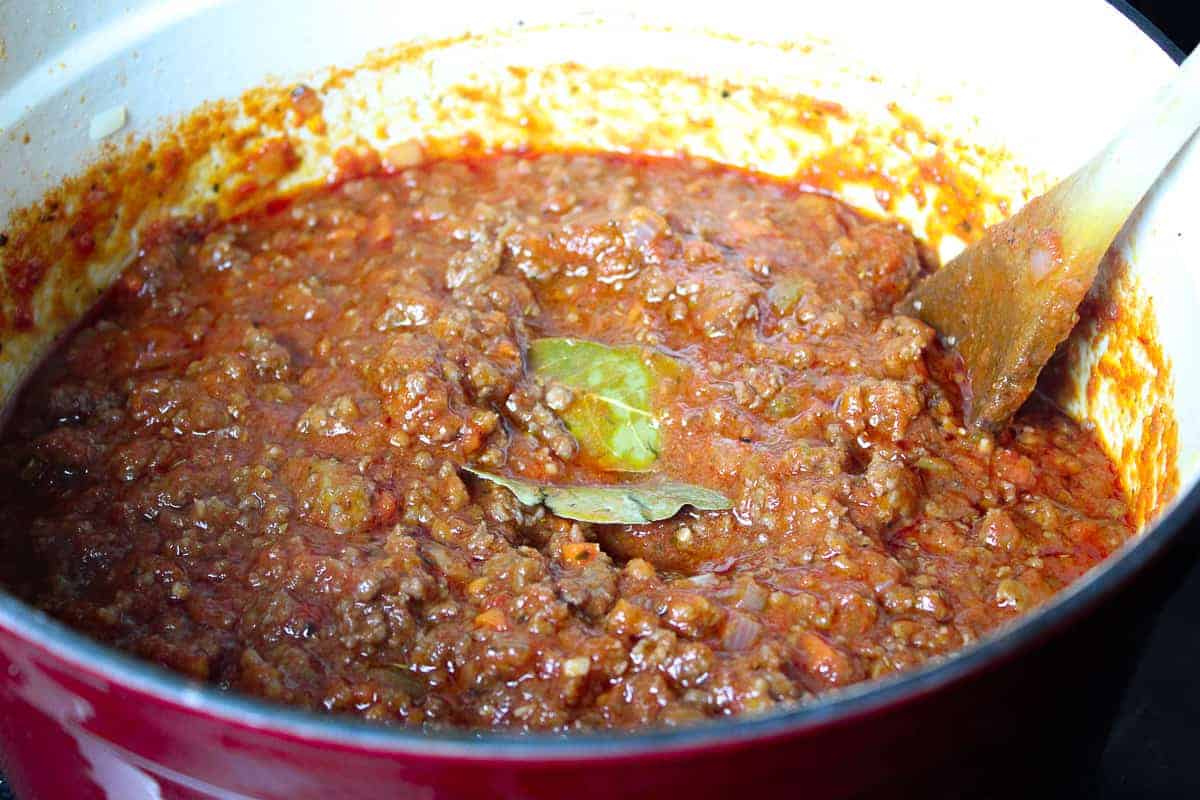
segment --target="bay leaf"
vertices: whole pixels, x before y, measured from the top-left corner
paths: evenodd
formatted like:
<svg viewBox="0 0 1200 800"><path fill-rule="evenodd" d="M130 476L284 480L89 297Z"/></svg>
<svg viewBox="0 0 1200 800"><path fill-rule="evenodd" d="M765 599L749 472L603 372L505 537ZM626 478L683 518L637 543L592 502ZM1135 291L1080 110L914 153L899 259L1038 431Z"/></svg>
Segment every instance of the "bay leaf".
<svg viewBox="0 0 1200 800"><path fill-rule="evenodd" d="M572 390L574 398L561 415L568 429L577 440L584 455L600 469L618 471L648 471L661 452L661 437L653 403L659 379L672 365L666 357L648 352L637 346L613 347L591 341L561 337L535 339L529 346L529 361L534 374L544 381L556 381Z"/></svg>
<svg viewBox="0 0 1200 800"><path fill-rule="evenodd" d="M606 524L640 524L673 517L685 505L701 510L725 510L732 507L731 501L721 493L701 487L677 482L649 482L637 484L602 486L559 486L543 484L487 472L466 465L467 472L507 488L524 505L544 505L551 513L564 518L586 522Z"/></svg>

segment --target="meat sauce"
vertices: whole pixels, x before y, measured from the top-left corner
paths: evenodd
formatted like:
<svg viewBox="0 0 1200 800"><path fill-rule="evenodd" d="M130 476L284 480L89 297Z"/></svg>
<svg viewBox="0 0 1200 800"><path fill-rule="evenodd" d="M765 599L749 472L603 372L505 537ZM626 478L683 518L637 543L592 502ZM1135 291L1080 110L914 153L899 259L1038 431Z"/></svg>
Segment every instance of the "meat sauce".
<svg viewBox="0 0 1200 800"><path fill-rule="evenodd" d="M12 592L91 636L202 681L302 707L403 725L557 731L666 724L772 709L945 656L1045 601L1133 534L1115 471L1088 431L1036 400L996 435L963 428L957 359L924 324L892 309L932 262L907 229L786 183L704 162L594 154L546 154L440 161L305 194L286 206L226 223L170 223L153 230L102 308L44 366L21 396L0 448L0 578ZM723 492L733 506L639 525L591 524L558 517L463 469L466 465L553 485L606 484L627 479L586 459L562 417L573 395L529 370L529 342L559 335L662 354L679 368L654 410L662 441L653 474Z"/></svg>

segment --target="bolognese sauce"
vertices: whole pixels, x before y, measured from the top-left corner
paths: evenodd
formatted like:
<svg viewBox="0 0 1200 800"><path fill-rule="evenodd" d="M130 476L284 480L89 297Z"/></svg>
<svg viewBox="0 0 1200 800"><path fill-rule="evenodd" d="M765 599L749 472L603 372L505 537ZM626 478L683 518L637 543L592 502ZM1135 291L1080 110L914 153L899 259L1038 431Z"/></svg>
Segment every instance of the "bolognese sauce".
<svg viewBox="0 0 1200 800"><path fill-rule="evenodd" d="M927 326L892 309L934 262L906 228L782 181L697 160L576 153L446 159L310 192L232 222L166 222L144 236L139 253L95 315L40 369L20 398L0 446L0 577L9 590L87 634L196 679L288 704L395 724L552 731L665 724L767 710L944 657L1043 602L1133 535L1116 472L1089 432L1036 398L1002 431L987 433L963 427L956 355ZM720 494L730 506L640 521L590 522L521 498L495 475L543 487L637 486L663 479ZM588 390L536 370L531 351L542 340L581 342L669 365L647 408L597 410L586 405ZM655 439L597 460L593 433L628 442L635 412Z"/></svg>

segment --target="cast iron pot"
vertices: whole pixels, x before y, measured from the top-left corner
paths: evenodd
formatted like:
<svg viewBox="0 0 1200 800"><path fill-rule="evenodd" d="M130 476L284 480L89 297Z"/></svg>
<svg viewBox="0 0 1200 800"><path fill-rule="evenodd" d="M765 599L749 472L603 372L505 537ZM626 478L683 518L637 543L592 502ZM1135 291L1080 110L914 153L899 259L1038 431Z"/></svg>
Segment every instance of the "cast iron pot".
<svg viewBox="0 0 1200 800"><path fill-rule="evenodd" d="M415 733L287 709L200 685L97 644L0 591L0 765L20 798L166 798L597 797L726 796L979 795L1083 785L1154 610L1196 555L1183 533L1200 503L1195 456L1200 452L1200 369L1189 345L1200 337L1194 264L1199 253L1187 215L1200 195L1200 167L1193 147L1179 159L1114 247L1129 263L1156 312L1157 335L1172 367L1172 394L1083 398L1071 409L1117 443L1163 403L1178 422L1175 446L1157 474L1176 470L1178 490L1153 503L1138 539L1033 615L941 663L850 690L787 712L718 721L689 729L563 737ZM507 59L580 62L587 70L624 57L740 81L791 80L793 88L861 105L900 99L935 127L962 131L1008 153L1035 190L1067 172L1114 131L1123 113L1162 81L1181 54L1131 12L1096 2L1010 3L987 20L965 19L961 3L843 4L783 10L753 3L713 10L675 3L634 15L627 7L584 16L545 2L399 10L386 3L191 2L66 3L47 12L33 3L0 7L0 129L0 211L20 209L97 156L97 137L117 125L140 136L209 99L233 96L273 74L304 75L326 63L352 63L369 49L405 40L495 29L510 32L472 54L470 64L484 72ZM0 353L6 398L69 319L36 341L9 337ZM688 139L686 126L668 131L681 148L763 168L775 162ZM619 146L629 131L616 125L596 140L583 124L570 144ZM454 72L463 63L446 56L433 71ZM658 110L668 118L672 102L665 92Z"/></svg>

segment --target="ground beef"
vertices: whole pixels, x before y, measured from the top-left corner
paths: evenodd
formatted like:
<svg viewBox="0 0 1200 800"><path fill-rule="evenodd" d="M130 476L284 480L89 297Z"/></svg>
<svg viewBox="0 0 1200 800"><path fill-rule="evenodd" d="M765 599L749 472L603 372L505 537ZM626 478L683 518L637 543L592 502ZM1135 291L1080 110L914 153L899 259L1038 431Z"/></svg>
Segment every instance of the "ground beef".
<svg viewBox="0 0 1200 800"><path fill-rule="evenodd" d="M1059 413L1035 402L997 436L962 429L957 362L925 325L891 310L928 265L908 230L787 184L702 162L578 154L440 161L303 195L284 207L216 227L174 223L155 230L97 315L48 362L23 394L0 449L0 579L18 595L93 636L201 680L299 706L394 724L549 730L674 724L798 703L831 688L896 672L948 654L1049 598L1132 535L1114 470L1090 436ZM550 482L603 481L562 421L572 392L534 380L525 363L530 339L551 334L654 349L686 366L660 408L662 475L725 492L735 507L639 525L589 525L555 517L460 468L509 469Z"/></svg>

